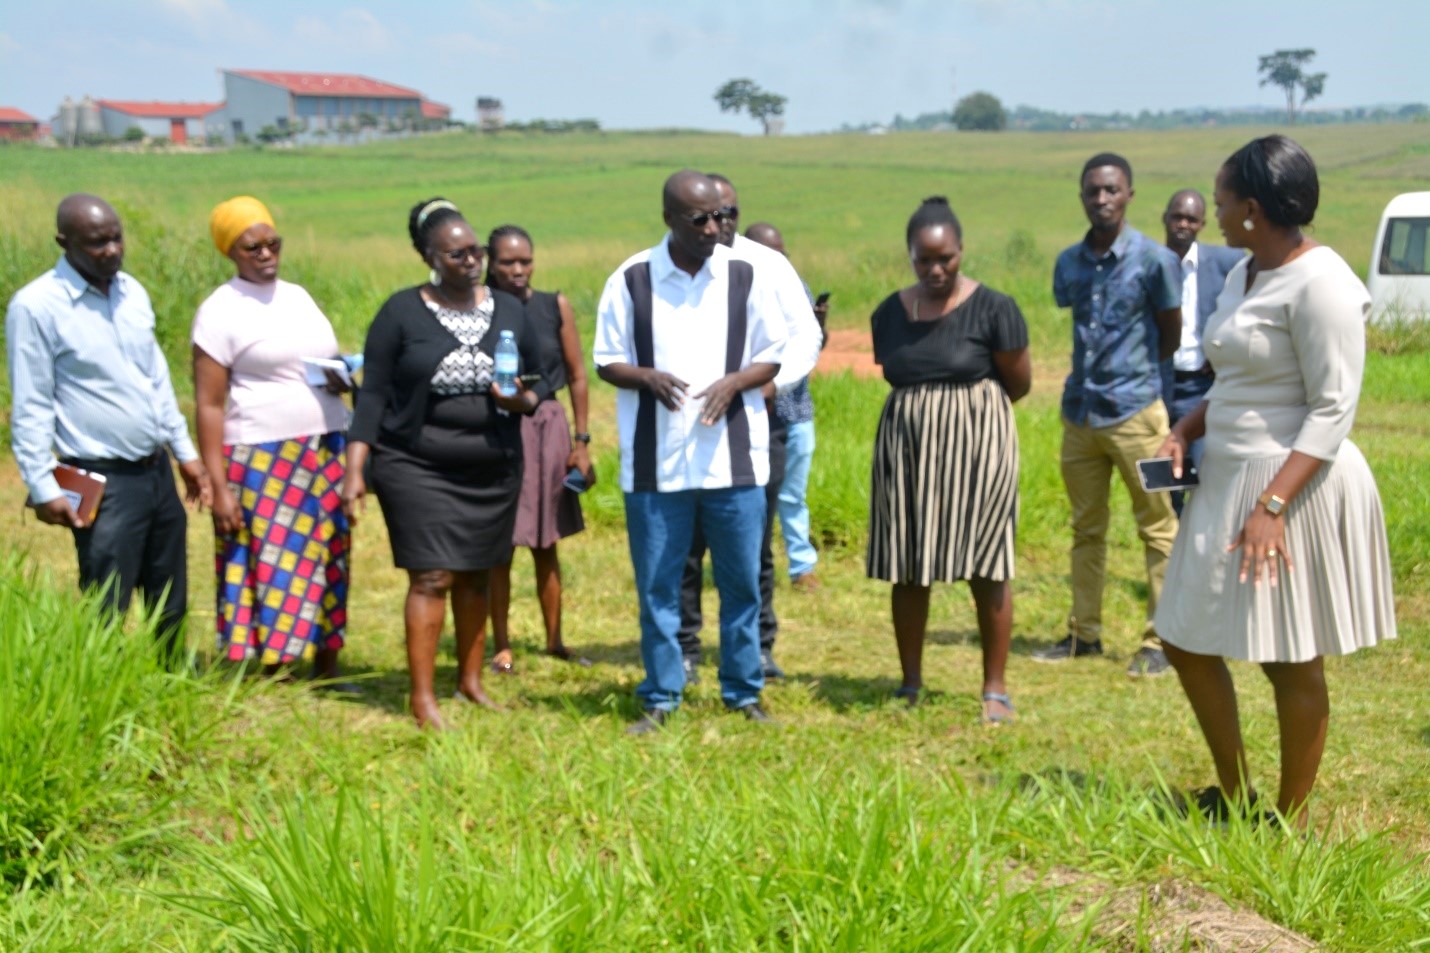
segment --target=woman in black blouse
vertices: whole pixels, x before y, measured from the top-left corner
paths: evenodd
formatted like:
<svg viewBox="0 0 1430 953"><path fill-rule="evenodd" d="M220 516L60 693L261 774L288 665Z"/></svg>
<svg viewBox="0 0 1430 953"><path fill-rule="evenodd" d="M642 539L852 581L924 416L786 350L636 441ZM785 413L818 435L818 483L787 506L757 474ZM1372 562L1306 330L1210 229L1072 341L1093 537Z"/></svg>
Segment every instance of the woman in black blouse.
<svg viewBox="0 0 1430 953"><path fill-rule="evenodd" d="M961 274L962 230L946 199L935 197L926 200L907 222L906 243L917 282L884 300L871 317L875 360L893 388L879 421L873 465L867 575L892 582L892 613L903 676L897 695L914 705L922 687L921 663L932 581L968 580L975 602L983 654L982 718L989 725L1011 721L1013 708L1004 677L1012 624L1011 589L1017 502L1018 446L1011 404L1025 395L1032 385L1026 325L1015 301Z"/></svg>
<svg viewBox="0 0 1430 953"><path fill-rule="evenodd" d="M458 661L457 698L494 708L481 683L489 568L510 562L513 528L522 476L520 415L532 413L548 392L544 382L503 395L493 386L495 346L504 330L515 334L524 367L537 367L540 357L524 328L523 306L515 297L482 286L483 248L453 203L437 198L414 206L408 220L412 243L432 271L431 283L397 292L380 309L367 333L363 380L349 434L343 501L350 518L355 518L370 478L386 519L396 565L408 571L409 585L404 613L413 713L421 727L443 727L433 687L436 652L449 594L454 616Z"/></svg>

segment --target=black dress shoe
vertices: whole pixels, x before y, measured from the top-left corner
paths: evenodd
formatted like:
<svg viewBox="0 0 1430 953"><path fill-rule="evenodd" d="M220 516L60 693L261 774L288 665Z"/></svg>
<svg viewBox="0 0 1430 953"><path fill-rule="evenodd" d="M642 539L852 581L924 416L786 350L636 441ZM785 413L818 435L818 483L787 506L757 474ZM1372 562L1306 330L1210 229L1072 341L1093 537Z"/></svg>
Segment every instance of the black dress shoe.
<svg viewBox="0 0 1430 953"><path fill-rule="evenodd" d="M682 666L686 684L689 685L694 685L699 683L700 679L698 667L698 659L687 656L682 656Z"/></svg>
<svg viewBox="0 0 1430 953"><path fill-rule="evenodd" d="M663 709L648 709L643 712L642 717L626 730L626 734L634 736L643 735L661 730L669 719L671 712Z"/></svg>
<svg viewBox="0 0 1430 953"><path fill-rule="evenodd" d="M766 712L758 702L742 707L738 710L748 721L771 724L775 724L775 720Z"/></svg>
<svg viewBox="0 0 1430 953"><path fill-rule="evenodd" d="M773 659L771 650L761 649L761 662L763 675L765 679L777 680L785 678L785 673Z"/></svg>

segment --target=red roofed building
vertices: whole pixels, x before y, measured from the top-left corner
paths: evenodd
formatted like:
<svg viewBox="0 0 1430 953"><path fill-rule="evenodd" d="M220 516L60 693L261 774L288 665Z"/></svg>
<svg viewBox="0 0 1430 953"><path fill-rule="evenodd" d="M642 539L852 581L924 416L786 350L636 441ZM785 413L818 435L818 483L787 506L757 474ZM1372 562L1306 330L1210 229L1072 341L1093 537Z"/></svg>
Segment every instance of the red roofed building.
<svg viewBox="0 0 1430 953"><path fill-rule="evenodd" d="M427 103L419 91L357 75L263 70L224 70L226 138L254 137L267 127L291 134L294 142L311 143L335 135L338 140L374 138L390 131L419 128L425 119L446 121L451 116L449 107ZM442 114L428 116L428 107Z"/></svg>
<svg viewBox="0 0 1430 953"><path fill-rule="evenodd" d="M21 110L11 107L0 107L0 141L29 141L37 138L39 125L39 121Z"/></svg>
<svg viewBox="0 0 1430 953"><path fill-rule="evenodd" d="M138 128L148 138L167 138L176 144L183 144L193 139L201 141L209 134L221 135L223 103L146 102L99 99L97 103L104 134L113 139L123 139L131 129Z"/></svg>

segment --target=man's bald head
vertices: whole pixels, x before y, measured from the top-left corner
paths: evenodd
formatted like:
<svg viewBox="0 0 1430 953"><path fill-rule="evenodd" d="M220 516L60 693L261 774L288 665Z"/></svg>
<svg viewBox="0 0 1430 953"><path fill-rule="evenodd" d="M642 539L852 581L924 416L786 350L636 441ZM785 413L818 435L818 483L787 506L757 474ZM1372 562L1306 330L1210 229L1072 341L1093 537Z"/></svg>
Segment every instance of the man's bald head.
<svg viewBox="0 0 1430 953"><path fill-rule="evenodd" d="M663 207L665 211L689 209L705 204L704 200L714 197L718 205L719 192L716 185L706 174L690 169L683 169L669 176L665 182L663 189Z"/></svg>
<svg viewBox="0 0 1430 953"><path fill-rule="evenodd" d="M67 196L58 204L56 215L56 223L57 233L61 235L73 234L73 229L83 222L101 222L107 220L118 222L118 216L114 209L103 199L95 195L83 193L76 193Z"/></svg>
<svg viewBox="0 0 1430 953"><path fill-rule="evenodd" d="M1184 189L1175 193L1170 199L1167 207L1168 211L1183 205L1190 203L1198 209L1204 218L1205 214L1205 200L1202 194L1196 189Z"/></svg>
<svg viewBox="0 0 1430 953"><path fill-rule="evenodd" d="M124 251L123 231L117 213L106 201L94 195L79 193L67 196L60 202L56 212L57 242L65 251L65 258L88 281L107 293L110 281L118 274L122 266Z"/></svg>
<svg viewBox="0 0 1430 953"><path fill-rule="evenodd" d="M744 234L746 238L784 254L786 253L781 233L775 226L767 222L758 222L749 226Z"/></svg>

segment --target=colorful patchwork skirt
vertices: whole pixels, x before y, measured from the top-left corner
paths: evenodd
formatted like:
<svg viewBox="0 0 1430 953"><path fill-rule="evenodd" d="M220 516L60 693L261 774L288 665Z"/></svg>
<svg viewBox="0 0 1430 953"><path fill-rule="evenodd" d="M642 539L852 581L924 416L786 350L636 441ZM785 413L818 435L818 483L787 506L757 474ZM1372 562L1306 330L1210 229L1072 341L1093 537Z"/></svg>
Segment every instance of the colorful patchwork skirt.
<svg viewBox="0 0 1430 953"><path fill-rule="evenodd" d="M342 509L339 492L344 472L345 435L336 432L251 445L225 445L229 486L239 503L243 527L236 535L216 538L217 632L220 648L230 660L256 659L267 665L312 658L318 648L338 650L343 644L346 625L350 528Z"/></svg>

